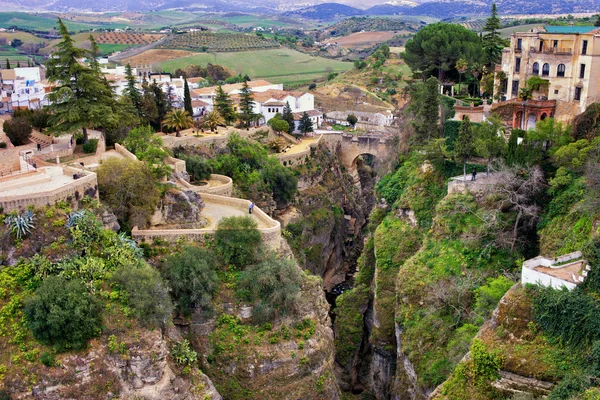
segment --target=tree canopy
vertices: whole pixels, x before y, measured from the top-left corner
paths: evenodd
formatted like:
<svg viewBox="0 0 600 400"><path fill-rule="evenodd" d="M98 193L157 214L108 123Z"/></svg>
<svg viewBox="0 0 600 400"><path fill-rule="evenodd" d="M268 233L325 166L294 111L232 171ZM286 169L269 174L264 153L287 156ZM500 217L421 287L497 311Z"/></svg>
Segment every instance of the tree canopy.
<svg viewBox="0 0 600 400"><path fill-rule="evenodd" d="M426 26L419 30L412 39L407 41L402 57L414 73L419 73L425 78L431 76L437 76L440 80L444 79L447 72L456 68L456 64L459 59L464 59L471 65L481 62L483 58L483 49L481 41L476 33L460 25L441 22Z"/></svg>

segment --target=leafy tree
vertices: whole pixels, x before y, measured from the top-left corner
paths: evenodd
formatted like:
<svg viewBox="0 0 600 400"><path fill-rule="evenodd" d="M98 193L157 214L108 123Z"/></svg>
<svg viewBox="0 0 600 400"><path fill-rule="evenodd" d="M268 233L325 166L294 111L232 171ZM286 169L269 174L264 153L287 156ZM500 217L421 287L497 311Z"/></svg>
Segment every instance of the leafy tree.
<svg viewBox="0 0 600 400"><path fill-rule="evenodd" d="M194 308L201 308L207 310L212 309L211 304L212 298L218 288L219 280L216 270L217 263L212 253L205 249L201 248L187 246L180 252L168 257L163 268L164 274L171 287L178 311L186 315L191 314Z"/></svg>
<svg viewBox="0 0 600 400"><path fill-rule="evenodd" d="M160 192L157 187L152 169L146 163L124 159L116 159L112 158L105 161L98 170L98 182L101 197L116 215L122 225L131 228L135 226L145 227L155 211L160 199Z"/></svg>
<svg viewBox="0 0 600 400"><path fill-rule="evenodd" d="M347 122L351 124L353 126L358 122L358 118L353 114L349 114L347 117Z"/></svg>
<svg viewBox="0 0 600 400"><path fill-rule="evenodd" d="M240 113L239 115L241 120L247 128L250 126L250 122L254 121L254 111L255 101L254 103L252 92L249 87L247 81L244 81L242 88L240 91Z"/></svg>
<svg viewBox="0 0 600 400"><path fill-rule="evenodd" d="M184 81L184 107L185 111L187 111L189 115L193 117L194 114L192 105L192 101L189 86L186 78Z"/></svg>
<svg viewBox="0 0 600 400"><path fill-rule="evenodd" d="M249 266L240 276L238 280L236 290L243 298L254 303L253 321L260 324L288 314L293 310L299 298L302 275L292 259L277 259L273 254L270 257L258 264Z"/></svg>
<svg viewBox="0 0 600 400"><path fill-rule="evenodd" d="M187 156L183 154L176 155L181 159L185 160L186 164L186 169L194 181L208 180L213 171L212 165L210 163L206 158L198 155Z"/></svg>
<svg viewBox="0 0 600 400"><path fill-rule="evenodd" d="M310 118L307 112L304 112L299 122L298 129L301 133L306 134L314 131L313 126L312 120Z"/></svg>
<svg viewBox="0 0 600 400"><path fill-rule="evenodd" d="M42 108L40 109L30 109L14 110L13 115L15 117L23 117L27 119L32 127L42 132L46 129L49 125L50 114L47 108Z"/></svg>
<svg viewBox="0 0 600 400"><path fill-rule="evenodd" d="M277 202L278 206L283 207L293 200L297 189L297 179L293 172L288 168L283 167L277 160L271 159L264 170L263 174L265 179L272 191L273 195L273 199Z"/></svg>
<svg viewBox="0 0 600 400"><path fill-rule="evenodd" d="M126 148L131 152L136 155L138 159L147 162L152 169L156 177L160 178L166 175L170 172L170 167L165 164L164 159L170 155L163 147L162 139L154 134L154 132L150 126L140 126L130 131L123 143Z"/></svg>
<svg viewBox="0 0 600 400"><path fill-rule="evenodd" d="M32 131L32 127L29 122L25 117L16 117L16 118L4 121L3 125L3 129L5 133L8 137L13 145L18 146L28 143Z"/></svg>
<svg viewBox="0 0 600 400"><path fill-rule="evenodd" d="M282 119L288 123L288 128L287 133L292 133L295 127L294 118L291 107L288 101L286 104L284 107L282 114Z"/></svg>
<svg viewBox="0 0 600 400"><path fill-rule="evenodd" d="M438 138L440 133L439 120L440 101L439 82L435 77L430 77L425 83L419 82L413 85L410 89L411 99L411 103L408 109L409 113L413 116L412 124L415 130L417 143L422 143L434 138Z"/></svg>
<svg viewBox="0 0 600 400"><path fill-rule="evenodd" d="M61 133L82 129L85 143L88 139L87 127L105 127L118 125L121 117L117 109L117 103L114 98L112 88L98 69L82 65L79 60L90 55L88 51L75 47L74 42L62 20L58 18L58 32L63 38L57 45L57 49L47 63L47 79L56 85L49 94L50 106L52 113L51 121L52 131Z"/></svg>
<svg viewBox="0 0 600 400"><path fill-rule="evenodd" d="M508 41L502 38L499 31L502 27L502 25L498 15L496 3L493 3L490 17L486 21L486 23L483 29L484 34L482 40L483 47L485 54L485 63L490 66L493 71L493 66L501 62L503 49L509 45Z"/></svg>
<svg viewBox="0 0 600 400"><path fill-rule="evenodd" d="M165 117L171 110L171 103L169 98L169 94L164 92L162 89L162 84L158 84L155 79L150 85L150 90L152 91L157 113L158 128L162 131L163 127L163 121Z"/></svg>
<svg viewBox="0 0 600 400"><path fill-rule="evenodd" d="M287 132L288 132L289 128L288 122L282 119L282 117L278 112L276 115L267 122L267 125L271 127L276 133Z"/></svg>
<svg viewBox="0 0 600 400"><path fill-rule="evenodd" d="M481 60L483 56L483 49L479 38L476 33L460 25L441 22L428 25L420 29L413 38L407 41L402 57L414 73L419 73L425 78L432 76L437 76L439 80L443 80L447 72L456 68L456 62L460 59L464 59L470 64Z"/></svg>
<svg viewBox="0 0 600 400"><path fill-rule="evenodd" d="M475 147L479 155L484 156L487 160L487 173L489 176L490 166L493 160L501 157L506 152L506 143L504 137L502 123L499 118L492 116L477 127L475 137Z"/></svg>
<svg viewBox="0 0 600 400"><path fill-rule="evenodd" d="M219 221L214 237L215 239L217 252L223 260L225 264L230 265L240 270L253 263L257 260L262 247L262 240L261 235L257 228L257 224L255 220L250 217L226 217Z"/></svg>
<svg viewBox="0 0 600 400"><path fill-rule="evenodd" d="M86 347L88 340L98 335L102 327L101 310L101 305L94 296L88 293L86 287L78 281L70 281L58 276L50 276L44 280L33 296L26 300L23 311L26 317L28 326L37 340L44 344L55 346L58 350L79 349Z"/></svg>
<svg viewBox="0 0 600 400"><path fill-rule="evenodd" d="M204 116L203 119L203 124L206 126L213 132L215 131L217 127L222 126L226 126L226 122L225 120L220 114L217 110L214 110Z"/></svg>
<svg viewBox="0 0 600 400"><path fill-rule="evenodd" d="M469 117L465 116L461 124L458 137L455 143L455 149L456 157L462 160L463 164L464 179L466 182L466 163L468 159L472 156L474 152L473 133L472 128Z"/></svg>
<svg viewBox="0 0 600 400"><path fill-rule="evenodd" d="M140 117L149 124L150 124L156 129L162 129L161 123L159 117L159 112L156 99L154 90L148 83L144 78L142 85L142 96L140 106Z"/></svg>
<svg viewBox="0 0 600 400"><path fill-rule="evenodd" d="M139 115L142 116L142 97L137 87L136 80L132 72L131 64L127 63L125 70L125 76L127 81L127 85L125 89L123 94L129 97L133 106L135 107Z"/></svg>
<svg viewBox="0 0 600 400"><path fill-rule="evenodd" d="M23 41L19 39L16 38L11 40L11 47L15 48L20 47L23 43Z"/></svg>
<svg viewBox="0 0 600 400"><path fill-rule="evenodd" d="M118 268L113 274L110 281L116 283L121 290L126 294L125 300L128 306L134 310L134 314L144 325L152 327L164 327L166 323L170 320L173 308L168 289L157 270L143 262L138 265L129 265Z"/></svg>
<svg viewBox="0 0 600 400"><path fill-rule="evenodd" d="M187 111L183 110L171 110L165 117L163 122L166 127L176 130L176 135L180 137L180 131L186 129L193 127L193 119L191 115Z"/></svg>
<svg viewBox="0 0 600 400"><path fill-rule="evenodd" d="M229 124L235 121L235 113L233 107L233 102L228 94L224 92L224 90L220 84L217 89L216 95L214 99L214 106L215 108L225 120L227 124Z"/></svg>

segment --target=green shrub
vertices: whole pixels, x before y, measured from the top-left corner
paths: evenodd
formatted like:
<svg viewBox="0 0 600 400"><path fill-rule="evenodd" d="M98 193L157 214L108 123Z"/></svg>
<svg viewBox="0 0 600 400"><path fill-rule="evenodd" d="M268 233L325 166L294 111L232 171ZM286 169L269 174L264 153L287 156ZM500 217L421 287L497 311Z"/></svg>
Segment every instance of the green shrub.
<svg viewBox="0 0 600 400"><path fill-rule="evenodd" d="M32 127L29 123L27 119L23 117L17 117L9 120L5 120L3 124L3 128L4 132L14 146L18 146L23 145L28 143L32 131Z"/></svg>
<svg viewBox="0 0 600 400"><path fill-rule="evenodd" d="M196 363L198 358L197 353L192 349L190 344L188 340L185 338L182 342L178 342L173 345L171 349L171 355L176 365L183 367L192 366Z"/></svg>
<svg viewBox="0 0 600 400"><path fill-rule="evenodd" d="M253 263L258 259L262 246L262 240L261 235L257 228L257 223L250 217L230 217L221 219L218 224L214 237L218 254L223 259L224 263L235 267L239 269L243 269L248 265Z"/></svg>
<svg viewBox="0 0 600 400"><path fill-rule="evenodd" d="M144 325L153 327L164 326L170 318L173 310L173 306L169 295L169 291L158 272L146 263L143 263L138 266L123 266L116 270L111 279L115 283L126 293L126 304L133 310L135 315Z"/></svg>
<svg viewBox="0 0 600 400"><path fill-rule="evenodd" d="M502 296L514 285L514 282L502 275L501 275L494 279L489 279L486 285L481 286L475 290L475 296L476 300L475 307L476 312L487 319L491 316L491 312L495 309Z"/></svg>
<svg viewBox="0 0 600 400"><path fill-rule="evenodd" d="M573 372L566 376L554 389L547 398L549 400L569 400L575 398L575 396L584 392L590 385L589 378L584 375Z"/></svg>
<svg viewBox="0 0 600 400"><path fill-rule="evenodd" d="M83 144L83 151L88 154L91 153L95 153L98 145L98 139L89 139L88 142Z"/></svg>
<svg viewBox="0 0 600 400"><path fill-rule="evenodd" d="M205 157L199 156L194 156L176 155L181 159L185 160L186 164L186 170L194 181L210 180L210 176L213 171L213 168L211 164Z"/></svg>
<svg viewBox="0 0 600 400"><path fill-rule="evenodd" d="M53 354L49 352L45 352L41 355L40 359L43 364L48 367L51 367L55 365L55 359Z"/></svg>
<svg viewBox="0 0 600 400"><path fill-rule="evenodd" d="M213 254L205 249L195 247L185 247L182 251L167 258L163 270L166 277L172 290L173 297L175 298L176 306L179 311L187 315L191 313L193 308L199 307L208 310L212 309L211 301L219 283L219 278L216 271L217 264L214 259Z"/></svg>
<svg viewBox="0 0 600 400"><path fill-rule="evenodd" d="M302 279L301 274L294 261L290 259L278 259L272 256L258 264L250 266L240 275L236 289L239 295L246 300L254 303L253 320L260 324L279 316L286 315L293 310L298 298Z"/></svg>
<svg viewBox="0 0 600 400"><path fill-rule="evenodd" d="M32 297L26 300L24 310L28 325L32 331L35 338L43 344L55 346L58 351L69 349L81 349L87 345L87 341L100 333L102 321L101 316L101 306L95 297L88 293L84 285L77 281L69 281L61 277L52 276L45 279Z"/></svg>

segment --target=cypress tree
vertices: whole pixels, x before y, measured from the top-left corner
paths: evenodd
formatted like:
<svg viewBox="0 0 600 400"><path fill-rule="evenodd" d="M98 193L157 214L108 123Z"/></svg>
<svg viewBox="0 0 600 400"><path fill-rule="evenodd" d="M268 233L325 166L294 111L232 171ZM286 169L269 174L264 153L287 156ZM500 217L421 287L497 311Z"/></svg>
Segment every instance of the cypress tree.
<svg viewBox="0 0 600 400"><path fill-rule="evenodd" d="M137 88L136 79L133 74L132 69L130 64L128 63L125 68L125 76L127 81L127 85L123 93L126 96L130 98L131 102L136 109L141 117L142 113L141 107L142 99L140 92Z"/></svg>
<svg viewBox="0 0 600 400"><path fill-rule="evenodd" d="M282 115L282 119L287 122L289 127L288 129L288 133L292 133L295 127L294 119L292 111L289 102L286 102L286 106L284 107Z"/></svg>
<svg viewBox="0 0 600 400"><path fill-rule="evenodd" d="M242 88L240 91L240 118L244 123L247 129L254 117L254 108L255 102L254 102L251 90L249 88L247 81L244 81Z"/></svg>
<svg viewBox="0 0 600 400"><path fill-rule="evenodd" d="M304 112L299 122L299 131L304 134L314 131L313 126L313 124L307 112Z"/></svg>
<svg viewBox="0 0 600 400"><path fill-rule="evenodd" d="M193 110L191 97L189 87L187 80L186 78L184 81L184 107L185 111L187 111L189 115L193 117L194 113Z"/></svg>
<svg viewBox="0 0 600 400"><path fill-rule="evenodd" d="M19 68L20 68L20 63L18 60L17 63L16 67Z"/></svg>
<svg viewBox="0 0 600 400"><path fill-rule="evenodd" d="M455 152L457 158L462 159L463 163L463 167L464 179L466 182L466 163L469 158L473 155L474 149L474 140L472 126L469 117L465 116L461 124L458 136L455 143Z"/></svg>
<svg viewBox="0 0 600 400"><path fill-rule="evenodd" d="M11 69L11 67L9 59L7 57L6 62L6 69Z"/></svg>

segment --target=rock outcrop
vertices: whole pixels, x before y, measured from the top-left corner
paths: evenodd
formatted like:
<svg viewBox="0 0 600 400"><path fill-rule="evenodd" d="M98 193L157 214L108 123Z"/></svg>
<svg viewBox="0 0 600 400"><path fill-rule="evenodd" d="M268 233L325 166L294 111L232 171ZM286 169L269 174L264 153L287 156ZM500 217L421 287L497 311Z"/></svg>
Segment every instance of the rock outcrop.
<svg viewBox="0 0 600 400"><path fill-rule="evenodd" d="M204 203L198 193L193 191L182 191L174 188L168 189L160 202L158 208L151 221L151 226L177 226L182 228L191 227L201 227L203 225L203 218L200 213L204 207Z"/></svg>

